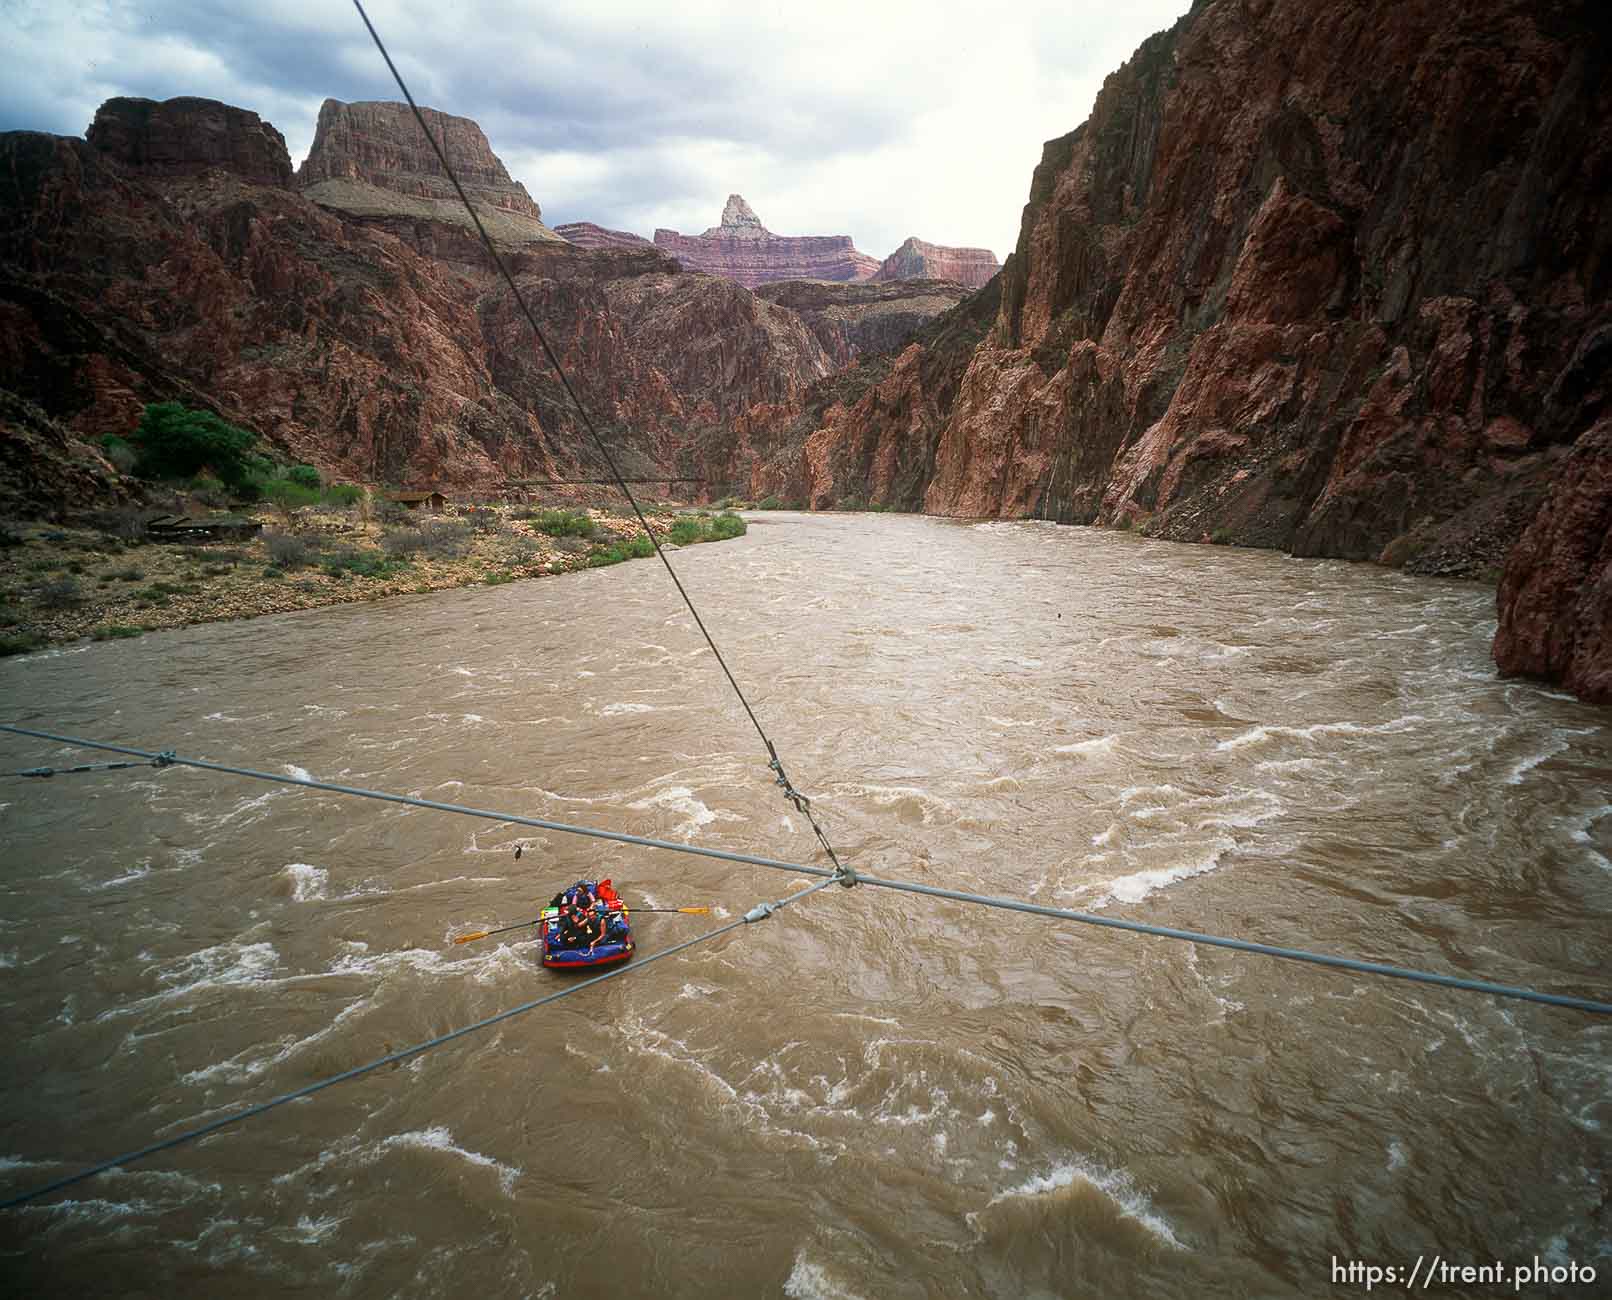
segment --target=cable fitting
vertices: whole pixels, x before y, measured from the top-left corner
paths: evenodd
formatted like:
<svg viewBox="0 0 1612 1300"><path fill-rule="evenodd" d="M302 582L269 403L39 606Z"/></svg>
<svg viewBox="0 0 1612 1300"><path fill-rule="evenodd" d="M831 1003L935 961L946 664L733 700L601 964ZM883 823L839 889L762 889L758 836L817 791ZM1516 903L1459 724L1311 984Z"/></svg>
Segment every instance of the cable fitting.
<svg viewBox="0 0 1612 1300"><path fill-rule="evenodd" d="M170 750L160 752L152 761L152 766L158 769L173 765L178 761L176 751Z"/></svg>
<svg viewBox="0 0 1612 1300"><path fill-rule="evenodd" d="M836 862L838 869L833 879L837 881L842 887L849 888L854 887L860 883L859 877L854 869Z"/></svg>
<svg viewBox="0 0 1612 1300"><path fill-rule="evenodd" d="M745 914L743 918L746 923L751 923L763 920L770 916L777 908L777 903L763 903L758 905Z"/></svg>

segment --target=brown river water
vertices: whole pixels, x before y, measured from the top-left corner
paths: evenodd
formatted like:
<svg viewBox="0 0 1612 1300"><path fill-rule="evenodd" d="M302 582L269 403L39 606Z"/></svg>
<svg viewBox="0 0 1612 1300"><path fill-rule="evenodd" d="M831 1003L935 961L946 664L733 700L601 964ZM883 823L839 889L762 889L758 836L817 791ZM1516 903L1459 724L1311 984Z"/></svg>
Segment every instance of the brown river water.
<svg viewBox="0 0 1612 1300"><path fill-rule="evenodd" d="M15 1210L0 1211L7 1294L155 1296L1190 1297L1364 1294L1337 1267L1524 1264L1578 1270L1578 1284L1439 1283L1428 1295L1612 1295L1612 1020L882 890L831 886L769 918L467 1038ZM1612 996L1612 713L1492 671L1493 591L1366 567L1030 523L968 524L916 517L760 515L744 539L679 552L673 560L788 766L848 862L875 874L1590 997ZM526 931L454 947L454 934L517 922L575 877L610 875L630 902L715 911L634 918L643 957L810 884L809 877L177 768L0 782L0 992L6 1024L0 1191L10 1195L555 990ZM657 562L159 634L0 662L0 717L21 725L279 772L801 862L821 863L809 830L772 784L761 745ZM108 758L0 733L3 770Z"/></svg>

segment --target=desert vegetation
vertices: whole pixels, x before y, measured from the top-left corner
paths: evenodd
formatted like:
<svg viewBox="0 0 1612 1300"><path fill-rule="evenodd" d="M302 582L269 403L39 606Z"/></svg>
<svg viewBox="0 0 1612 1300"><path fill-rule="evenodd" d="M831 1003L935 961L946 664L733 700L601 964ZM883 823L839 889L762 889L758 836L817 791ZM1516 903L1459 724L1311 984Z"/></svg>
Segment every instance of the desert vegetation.
<svg viewBox="0 0 1612 1300"><path fill-rule="evenodd" d="M86 637L107 641L135 637L156 629L476 584L495 585L654 555L653 547L630 509L573 505L542 508L451 502L443 514L411 509L380 492L349 484L328 484L314 466L278 463L257 454L253 437L211 416L166 404L128 441L115 440L108 453L132 471L163 476L146 480L145 502L88 515L71 526L0 522L0 657ZM684 546L741 536L745 520L732 512L662 510L649 516L661 542ZM254 536L174 541L153 536L147 525L164 514L206 520L216 509L234 512L226 518L260 526Z"/></svg>

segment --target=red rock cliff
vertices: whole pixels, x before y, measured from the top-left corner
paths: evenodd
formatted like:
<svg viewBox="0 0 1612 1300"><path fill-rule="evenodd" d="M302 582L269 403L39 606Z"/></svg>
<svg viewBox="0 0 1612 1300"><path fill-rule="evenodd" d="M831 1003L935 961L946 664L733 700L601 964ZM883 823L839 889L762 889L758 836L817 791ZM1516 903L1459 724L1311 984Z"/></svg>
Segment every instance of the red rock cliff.
<svg viewBox="0 0 1612 1300"><path fill-rule="evenodd" d="M130 433L146 402L171 399L207 408L256 431L287 454L349 479L495 489L508 477L561 477L599 463L506 289L454 225L418 215L352 213L215 168L196 175L150 174L76 139L20 132L0 135L0 385L78 434ZM739 448L753 429L794 419L806 388L829 371L828 356L799 316L725 281L685 274L654 248L589 252L557 240L524 243L507 256L599 426L629 470L685 474L687 463L727 465L727 452L708 458L708 447Z"/></svg>
<svg viewBox="0 0 1612 1300"><path fill-rule="evenodd" d="M383 102L345 103L327 98L321 107L313 147L297 174L297 185L308 197L325 206L362 217L419 218L466 227L472 225L441 163L406 103ZM422 107L421 114L446 155L468 197L494 239L504 245L559 240L541 221L541 210L522 185L512 180L479 126L469 119Z"/></svg>
<svg viewBox="0 0 1612 1300"><path fill-rule="evenodd" d="M1604 416L1612 274L1612 38L1604 13L1574 0L1402 0L1397 4L1294 0L1202 0L1171 31L1152 38L1103 87L1087 124L1047 146L1033 179L1017 246L1001 275L1001 307L991 331L967 360L949 405L913 388L899 409L925 411L920 437L940 418L925 506L936 513L1026 516L1138 526L1164 538L1224 540L1403 565L1421 573L1496 573L1570 462L1579 486L1552 497L1558 519L1592 519L1598 471L1565 455ZM1583 556L1555 570L1536 556L1530 580L1506 579L1521 601L1561 597L1577 642L1602 637L1607 606L1566 593L1608 583L1603 561ZM839 437L876 442L893 394L836 422ZM1536 531L1533 550L1548 553L1566 525ZM1588 693L1585 670L1563 668L1566 682ZM1502 644L1516 611L1503 602ZM1580 663L1565 647L1550 663Z"/></svg>
<svg viewBox="0 0 1612 1300"><path fill-rule="evenodd" d="M879 281L894 281L910 279L946 280L972 288L981 288L1001 269L994 252L980 248L955 248L930 244L911 236L885 260L872 278Z"/></svg>
<svg viewBox="0 0 1612 1300"><path fill-rule="evenodd" d="M91 147L132 172L158 176L194 175L211 168L223 168L256 185L288 187L293 173L283 135L252 112L206 99L184 97L161 101L122 97L108 100L100 108L86 135Z"/></svg>
<svg viewBox="0 0 1612 1300"><path fill-rule="evenodd" d="M573 222L554 227L555 232L567 241L580 247L592 249L605 248L653 248L652 241L632 233L604 228L590 222Z"/></svg>
<svg viewBox="0 0 1612 1300"><path fill-rule="evenodd" d="M657 229L653 243L677 259L684 268L726 277L750 288L772 281L806 279L852 281L869 279L879 270L879 262L855 249L849 236L778 236L767 230L741 195L729 195L720 224L696 236L685 236L673 230Z"/></svg>

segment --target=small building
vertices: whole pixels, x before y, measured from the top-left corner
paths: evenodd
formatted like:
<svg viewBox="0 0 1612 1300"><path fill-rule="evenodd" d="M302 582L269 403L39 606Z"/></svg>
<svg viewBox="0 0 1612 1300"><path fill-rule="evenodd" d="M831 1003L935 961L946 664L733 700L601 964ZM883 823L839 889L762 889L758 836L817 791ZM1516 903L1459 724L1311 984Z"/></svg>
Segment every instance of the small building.
<svg viewBox="0 0 1612 1300"><path fill-rule="evenodd" d="M148 535L154 540L185 541L204 541L226 539L245 539L257 535L263 527L261 522L234 516L214 516L202 519L179 515L162 515L147 521L145 528Z"/></svg>
<svg viewBox="0 0 1612 1300"><path fill-rule="evenodd" d="M425 509L431 513L439 513L445 509L448 503L445 495L439 491L421 491L395 492L387 494L388 500L402 505L411 510Z"/></svg>

